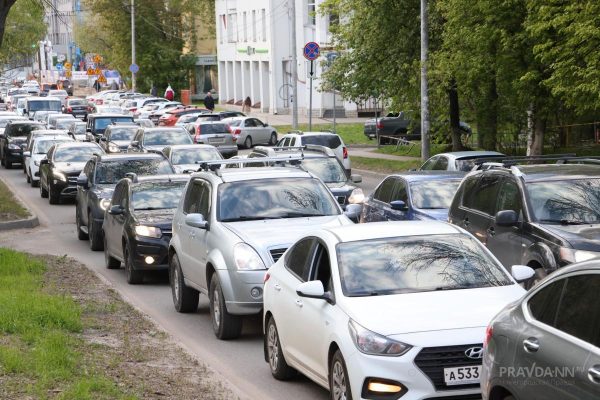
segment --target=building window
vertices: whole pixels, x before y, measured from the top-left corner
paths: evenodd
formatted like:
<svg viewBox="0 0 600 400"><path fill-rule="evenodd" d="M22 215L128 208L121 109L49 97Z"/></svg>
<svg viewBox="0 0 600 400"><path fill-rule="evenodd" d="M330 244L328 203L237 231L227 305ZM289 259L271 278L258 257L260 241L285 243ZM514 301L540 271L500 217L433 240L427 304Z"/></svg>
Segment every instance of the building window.
<svg viewBox="0 0 600 400"><path fill-rule="evenodd" d="M223 32L224 28L226 31L226 25L225 16L226 15L223 14L219 15L219 20L218 24L219 28L219 39L220 43L223 43Z"/></svg>
<svg viewBox="0 0 600 400"><path fill-rule="evenodd" d="M230 13L232 14L228 14L227 28L228 36L228 42L233 43L237 42L238 41L237 28L237 14L235 13Z"/></svg>
<svg viewBox="0 0 600 400"><path fill-rule="evenodd" d="M244 11L243 14L243 34L244 42L246 42L248 41L247 22L247 12Z"/></svg>
<svg viewBox="0 0 600 400"><path fill-rule="evenodd" d="M252 38L253 42L256 42L257 40L257 28L256 23L257 25L256 16L256 10L253 10L252 13Z"/></svg>
<svg viewBox="0 0 600 400"><path fill-rule="evenodd" d="M262 41L265 42L267 37L266 31L267 29L266 14L266 10L264 9L262 9L261 13L262 13L261 17L262 21Z"/></svg>
<svg viewBox="0 0 600 400"><path fill-rule="evenodd" d="M314 0L307 0L307 21L309 25L315 25L316 23L316 1Z"/></svg>

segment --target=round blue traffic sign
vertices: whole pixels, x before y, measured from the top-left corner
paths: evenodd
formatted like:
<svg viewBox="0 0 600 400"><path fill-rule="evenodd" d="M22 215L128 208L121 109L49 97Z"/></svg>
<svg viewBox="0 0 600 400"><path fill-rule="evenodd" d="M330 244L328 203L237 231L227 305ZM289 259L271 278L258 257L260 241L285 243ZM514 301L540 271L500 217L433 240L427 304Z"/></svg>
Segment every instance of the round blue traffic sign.
<svg viewBox="0 0 600 400"><path fill-rule="evenodd" d="M311 61L313 61L317 59L320 55L320 45L315 42L308 42L304 47L303 54L305 58Z"/></svg>
<svg viewBox="0 0 600 400"><path fill-rule="evenodd" d="M139 72L139 66L136 64L131 64L129 68L129 71L135 74Z"/></svg>

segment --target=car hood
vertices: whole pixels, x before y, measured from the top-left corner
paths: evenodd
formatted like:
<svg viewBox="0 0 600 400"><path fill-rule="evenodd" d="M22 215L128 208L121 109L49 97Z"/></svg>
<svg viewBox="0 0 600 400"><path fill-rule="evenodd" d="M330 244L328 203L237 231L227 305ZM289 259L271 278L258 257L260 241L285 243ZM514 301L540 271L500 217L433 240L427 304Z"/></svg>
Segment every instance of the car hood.
<svg viewBox="0 0 600 400"><path fill-rule="evenodd" d="M161 151L166 147L169 145L144 145L144 149L146 150Z"/></svg>
<svg viewBox="0 0 600 400"><path fill-rule="evenodd" d="M485 327L499 311L509 303L518 299L527 292L517 284L507 286L414 293L364 297L344 297L343 302L343 307L349 317L367 329L386 336L408 334L423 332Z"/></svg>
<svg viewBox="0 0 600 400"><path fill-rule="evenodd" d="M441 221L448 221L448 215L449 209L415 209L415 215L422 218L420 219L431 219Z"/></svg>
<svg viewBox="0 0 600 400"><path fill-rule="evenodd" d="M536 225L569 242L575 249L600 252L600 224L570 225L540 224L536 224Z"/></svg>
<svg viewBox="0 0 600 400"><path fill-rule="evenodd" d="M98 185L96 186L94 191L99 199L111 199L114 192L114 191L116 184L101 184L103 185Z"/></svg>
<svg viewBox="0 0 600 400"><path fill-rule="evenodd" d="M87 162L56 162L55 164L55 168L61 172L69 174L82 171L86 163Z"/></svg>
<svg viewBox="0 0 600 400"><path fill-rule="evenodd" d="M143 225L156 226L162 229L171 230L173 217L176 209L169 209L165 210L139 210L135 211L135 216L137 220L138 224Z"/></svg>

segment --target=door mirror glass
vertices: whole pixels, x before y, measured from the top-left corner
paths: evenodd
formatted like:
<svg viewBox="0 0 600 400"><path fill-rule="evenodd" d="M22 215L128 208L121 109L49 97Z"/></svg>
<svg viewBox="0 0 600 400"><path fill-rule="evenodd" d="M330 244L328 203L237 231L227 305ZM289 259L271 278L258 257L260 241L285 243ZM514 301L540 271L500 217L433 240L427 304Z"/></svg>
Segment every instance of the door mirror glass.
<svg viewBox="0 0 600 400"><path fill-rule="evenodd" d="M518 222L519 216L515 211L511 210L503 210L496 213L495 220L496 225L501 226L515 226Z"/></svg>
<svg viewBox="0 0 600 400"><path fill-rule="evenodd" d="M534 276L535 272L531 267L522 265L513 265L511 268L511 274L515 280L519 283L521 283L528 280Z"/></svg>
<svg viewBox="0 0 600 400"><path fill-rule="evenodd" d="M119 205L113 205L108 211L109 214L114 215L121 215L124 213L124 209Z"/></svg>
<svg viewBox="0 0 600 400"><path fill-rule="evenodd" d="M185 221L186 225L197 228L202 229L208 229L208 223L205 219L203 215L198 213L190 213L192 214L188 214L185 218Z"/></svg>
<svg viewBox="0 0 600 400"><path fill-rule="evenodd" d="M393 210L404 211L406 211L408 208L405 202L401 200L396 200L391 202L390 201L390 205Z"/></svg>
<svg viewBox="0 0 600 400"><path fill-rule="evenodd" d="M353 174L350 176L351 182L356 183L361 183L362 181L362 177L361 175Z"/></svg>

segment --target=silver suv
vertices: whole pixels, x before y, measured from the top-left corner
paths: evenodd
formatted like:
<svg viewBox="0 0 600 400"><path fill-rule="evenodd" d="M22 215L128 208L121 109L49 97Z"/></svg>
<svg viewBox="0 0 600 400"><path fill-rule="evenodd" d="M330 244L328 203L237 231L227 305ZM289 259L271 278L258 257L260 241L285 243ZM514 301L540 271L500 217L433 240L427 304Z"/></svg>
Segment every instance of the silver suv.
<svg viewBox="0 0 600 400"><path fill-rule="evenodd" d="M286 167L227 169L214 169L222 164L251 162L252 160L231 160L206 162L203 168L216 170L194 173L184 191L173 221L173 234L169 250L170 279L174 304L178 312L193 312L197 309L200 292L208 296L214 332L219 339L231 339L239 336L242 328L242 315L260 314L262 307L263 281L266 269L279 259L289 246L300 236L318 228L353 224L347 216L360 211L351 206L344 212L323 183L300 168Z"/></svg>

